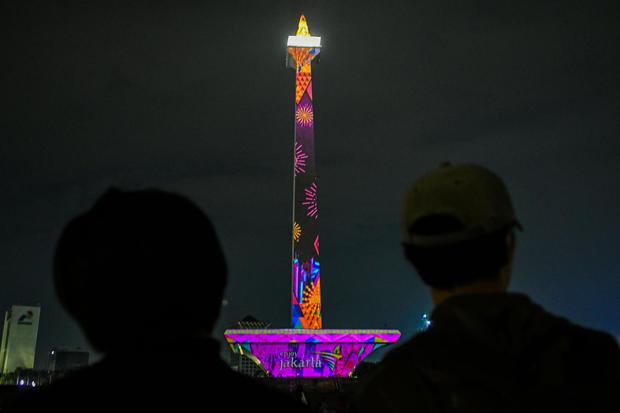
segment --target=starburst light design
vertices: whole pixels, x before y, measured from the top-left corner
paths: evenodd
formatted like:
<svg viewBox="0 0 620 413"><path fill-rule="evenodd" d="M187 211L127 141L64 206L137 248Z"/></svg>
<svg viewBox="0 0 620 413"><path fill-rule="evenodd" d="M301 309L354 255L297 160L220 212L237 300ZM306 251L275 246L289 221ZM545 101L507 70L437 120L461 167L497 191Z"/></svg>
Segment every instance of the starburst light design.
<svg viewBox="0 0 620 413"><path fill-rule="evenodd" d="M313 182L308 188L304 189L306 200L302 204L306 206L307 210L307 215L315 219L318 219L318 202L317 187L316 182Z"/></svg>
<svg viewBox="0 0 620 413"><path fill-rule="evenodd" d="M305 105L303 106L299 106L296 111L296 120L299 125L304 126L311 126L313 123L313 111L311 105Z"/></svg>
<svg viewBox="0 0 620 413"><path fill-rule="evenodd" d="M295 221L293 228L293 237L295 242L299 242L301 234L301 226L296 222Z"/></svg>
<svg viewBox="0 0 620 413"><path fill-rule="evenodd" d="M304 319L304 328L317 329L322 328L321 309L320 278L315 284L309 283L304 289L302 302L300 306L302 310Z"/></svg>
<svg viewBox="0 0 620 413"><path fill-rule="evenodd" d="M296 176L301 173L305 173L306 171L305 166L306 168L306 160L308 159L308 155L302 151L302 145L298 143L295 147L294 160L294 175Z"/></svg>

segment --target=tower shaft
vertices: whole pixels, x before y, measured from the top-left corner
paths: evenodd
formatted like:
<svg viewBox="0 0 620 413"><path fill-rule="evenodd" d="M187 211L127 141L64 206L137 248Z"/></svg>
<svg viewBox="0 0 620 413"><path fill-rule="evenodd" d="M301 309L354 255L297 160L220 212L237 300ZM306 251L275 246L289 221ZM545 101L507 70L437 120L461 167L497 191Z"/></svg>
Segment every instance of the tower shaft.
<svg viewBox="0 0 620 413"><path fill-rule="evenodd" d="M318 218L318 186L316 168L314 128L314 113L311 62L319 53L319 47L298 47L289 45L288 51L293 60L296 73L294 154L293 159L294 187L292 252L292 328L322 329L321 296ZM310 37L304 17L302 15L296 37L304 36Z"/></svg>

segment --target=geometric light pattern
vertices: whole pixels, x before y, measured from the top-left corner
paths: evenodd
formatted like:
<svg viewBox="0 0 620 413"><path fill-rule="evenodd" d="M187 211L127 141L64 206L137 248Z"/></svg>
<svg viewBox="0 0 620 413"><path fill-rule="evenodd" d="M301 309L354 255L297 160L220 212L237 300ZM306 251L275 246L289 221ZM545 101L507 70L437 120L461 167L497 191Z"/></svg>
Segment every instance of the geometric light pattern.
<svg viewBox="0 0 620 413"><path fill-rule="evenodd" d="M302 312L306 319L306 325L311 329L316 329L320 328L321 305L320 282L319 278L315 284L306 284L303 294L302 301L300 305Z"/></svg>
<svg viewBox="0 0 620 413"><path fill-rule="evenodd" d="M317 235L313 244L316 252L317 256L319 255L319 235Z"/></svg>
<svg viewBox="0 0 620 413"><path fill-rule="evenodd" d="M321 306L320 264L318 260L313 258L308 262L302 262L297 259L294 260L293 267L293 286L292 290L293 300L292 304L293 322L293 328L310 329L314 328L318 329L322 327Z"/></svg>
<svg viewBox="0 0 620 413"><path fill-rule="evenodd" d="M298 72L296 77L297 81L296 88L296 103L299 104L308 88L310 87L311 83L311 73L303 71Z"/></svg>
<svg viewBox="0 0 620 413"><path fill-rule="evenodd" d="M247 355L255 361L269 377L347 377L351 375L358 364L374 351L386 345L397 342L400 336L400 332L393 330L337 330L325 329L321 330L305 329L275 329L271 330L227 330L226 335L227 342L235 352Z"/></svg>

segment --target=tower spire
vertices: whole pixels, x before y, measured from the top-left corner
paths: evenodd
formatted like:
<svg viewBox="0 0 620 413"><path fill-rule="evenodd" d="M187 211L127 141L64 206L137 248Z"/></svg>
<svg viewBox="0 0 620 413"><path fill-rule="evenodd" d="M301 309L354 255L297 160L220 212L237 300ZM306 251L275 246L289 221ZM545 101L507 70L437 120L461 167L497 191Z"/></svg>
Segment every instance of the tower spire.
<svg viewBox="0 0 620 413"><path fill-rule="evenodd" d="M298 24L298 29L296 35L299 36L310 36L309 28L308 27L306 17L302 13Z"/></svg>

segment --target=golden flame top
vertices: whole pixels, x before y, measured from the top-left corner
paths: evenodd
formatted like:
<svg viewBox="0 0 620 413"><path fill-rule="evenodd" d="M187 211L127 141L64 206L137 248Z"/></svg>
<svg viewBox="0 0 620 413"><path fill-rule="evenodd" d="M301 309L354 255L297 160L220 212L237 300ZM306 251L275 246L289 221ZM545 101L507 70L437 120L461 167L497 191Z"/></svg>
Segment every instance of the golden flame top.
<svg viewBox="0 0 620 413"><path fill-rule="evenodd" d="M310 36L310 34L305 16L302 14L299 21L298 28L296 35L299 36Z"/></svg>

